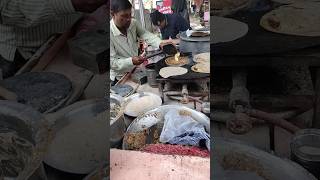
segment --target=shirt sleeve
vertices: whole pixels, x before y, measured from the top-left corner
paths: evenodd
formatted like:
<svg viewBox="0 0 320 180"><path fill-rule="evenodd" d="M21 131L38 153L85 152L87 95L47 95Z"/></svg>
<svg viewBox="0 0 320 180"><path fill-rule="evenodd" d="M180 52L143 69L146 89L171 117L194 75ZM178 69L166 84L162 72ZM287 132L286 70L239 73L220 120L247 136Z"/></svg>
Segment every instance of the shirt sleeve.
<svg viewBox="0 0 320 180"><path fill-rule="evenodd" d="M0 23L6 25L24 27L34 26L38 24L46 22L57 19L60 15L72 14L76 13L71 0L1 0L0 7Z"/></svg>
<svg viewBox="0 0 320 180"><path fill-rule="evenodd" d="M132 57L130 57L128 58L117 55L117 52L116 54L114 43L113 44L111 40L110 42L110 68L114 70L115 71L121 72L125 72L129 70L134 66L132 61Z"/></svg>
<svg viewBox="0 0 320 180"><path fill-rule="evenodd" d="M137 33L139 37L143 39L149 44L154 47L158 48L160 46L161 40L160 38L143 28L141 26L138 22L134 20L133 23L135 23L135 24L137 28Z"/></svg>

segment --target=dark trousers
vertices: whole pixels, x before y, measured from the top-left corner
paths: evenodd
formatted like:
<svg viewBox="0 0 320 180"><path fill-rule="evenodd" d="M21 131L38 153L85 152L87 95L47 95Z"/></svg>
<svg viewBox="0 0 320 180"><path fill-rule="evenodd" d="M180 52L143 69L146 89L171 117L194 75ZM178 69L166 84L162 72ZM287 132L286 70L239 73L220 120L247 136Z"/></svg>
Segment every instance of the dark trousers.
<svg viewBox="0 0 320 180"><path fill-rule="evenodd" d="M5 59L0 55L0 68L2 72L2 78L4 78L4 79L9 77L14 76L14 75L19 69L23 67L23 65L28 61L24 59L18 51L16 51L14 61L12 62L8 61Z"/></svg>
<svg viewBox="0 0 320 180"><path fill-rule="evenodd" d="M118 81L116 78L115 80L110 82L111 86L114 86Z"/></svg>

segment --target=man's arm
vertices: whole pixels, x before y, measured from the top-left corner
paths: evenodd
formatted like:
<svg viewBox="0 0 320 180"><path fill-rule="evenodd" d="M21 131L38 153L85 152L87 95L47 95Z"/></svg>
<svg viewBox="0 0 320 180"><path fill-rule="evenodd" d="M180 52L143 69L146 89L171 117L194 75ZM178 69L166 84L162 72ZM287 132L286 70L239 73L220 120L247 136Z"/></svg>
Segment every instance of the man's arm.
<svg viewBox="0 0 320 180"><path fill-rule="evenodd" d="M160 48L158 47L160 47L161 39L154 34L153 34L145 29L141 27L141 25L135 20L134 19L133 24L134 22L137 28L137 32L138 36L145 40L147 43L154 47Z"/></svg>
<svg viewBox="0 0 320 180"><path fill-rule="evenodd" d="M116 71L127 71L131 69L134 65L131 57L128 58L122 57L116 54L115 47L111 40L110 42L110 68Z"/></svg>
<svg viewBox="0 0 320 180"><path fill-rule="evenodd" d="M76 11L83 12L91 12L95 10L106 2L106 0L95 0L97 1L91 0L1 0L0 7L0 23L3 24L12 26L25 27L35 26L35 25L57 19L59 17L70 14L75 14Z"/></svg>

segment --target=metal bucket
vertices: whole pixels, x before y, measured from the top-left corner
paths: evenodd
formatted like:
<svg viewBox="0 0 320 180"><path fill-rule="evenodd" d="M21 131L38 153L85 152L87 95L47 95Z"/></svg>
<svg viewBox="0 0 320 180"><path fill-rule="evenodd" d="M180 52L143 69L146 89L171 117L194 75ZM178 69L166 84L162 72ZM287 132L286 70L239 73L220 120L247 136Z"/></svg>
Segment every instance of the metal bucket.
<svg viewBox="0 0 320 180"><path fill-rule="evenodd" d="M157 87L158 85L156 78L158 74L156 70L155 69L155 64L148 64L146 67L146 71L148 84L152 87Z"/></svg>
<svg viewBox="0 0 320 180"><path fill-rule="evenodd" d="M121 146L123 137L126 130L123 111L120 110L120 113L113 119L111 119L110 124L110 146L111 148L115 148ZM121 96L114 94L110 94L110 104L113 103L114 103L121 107L122 108L125 108L123 107L122 107L123 99Z"/></svg>
<svg viewBox="0 0 320 180"><path fill-rule="evenodd" d="M243 171L253 172L263 178L267 180L316 180L316 178L306 170L302 167L294 162L287 159L283 159L263 151L251 146L247 145L240 141L232 140L224 138L214 137L214 143L213 155L217 158L217 160L224 170ZM213 175L217 172L212 171Z"/></svg>
<svg viewBox="0 0 320 180"><path fill-rule="evenodd" d="M315 176L319 179L320 179L320 130L318 129L305 129L296 133L296 134L291 143L291 159L299 164L305 168Z"/></svg>
<svg viewBox="0 0 320 180"><path fill-rule="evenodd" d="M98 167L102 162L108 160L109 156L107 154L109 147L109 128L107 114L108 102L104 99L98 99L94 100L87 100L78 102L55 113L47 116L47 118L55 122L52 129L54 135L45 158L45 163L54 168L66 172L76 174L88 174Z"/></svg>
<svg viewBox="0 0 320 180"><path fill-rule="evenodd" d="M20 137L29 142L33 145L33 149L30 153L30 156L26 163L24 163L23 168L15 179L20 180L25 180L32 176L40 166L44 155L47 149L49 136L48 126L47 122L41 114L30 107L17 103L9 101L0 101L0 133L3 138L6 133L16 133L18 137ZM3 146L0 153L2 157L9 157L5 154L10 152L5 151ZM13 162L9 158L8 163L18 164L15 162L21 162L19 157L18 161ZM0 164L5 162L2 158ZM1 171L0 173L0 180L1 178ZM0 144L2 146L3 141ZM6 167L8 165L3 165ZM17 155L14 156L17 157Z"/></svg>

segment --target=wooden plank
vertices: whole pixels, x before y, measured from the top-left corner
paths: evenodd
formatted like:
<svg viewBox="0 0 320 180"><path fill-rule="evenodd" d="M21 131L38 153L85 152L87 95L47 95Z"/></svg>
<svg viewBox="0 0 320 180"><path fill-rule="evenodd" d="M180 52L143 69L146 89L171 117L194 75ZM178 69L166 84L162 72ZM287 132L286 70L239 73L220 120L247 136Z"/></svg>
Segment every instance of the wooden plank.
<svg viewBox="0 0 320 180"><path fill-rule="evenodd" d="M94 75L92 79L86 88L83 94L83 99L84 99L103 98L106 94L107 91L109 91L109 84L107 81L108 75L107 77L106 73L104 74L100 74Z"/></svg>

